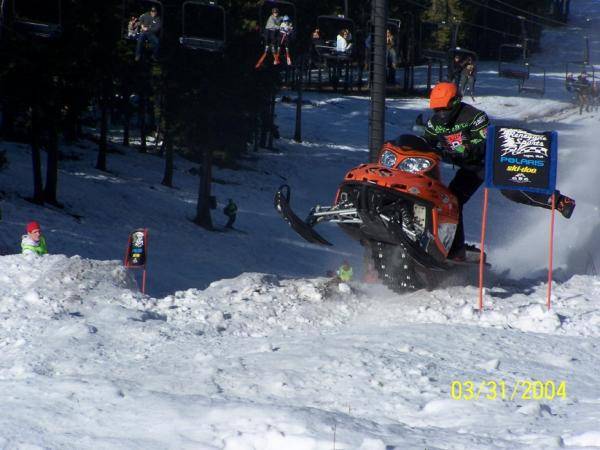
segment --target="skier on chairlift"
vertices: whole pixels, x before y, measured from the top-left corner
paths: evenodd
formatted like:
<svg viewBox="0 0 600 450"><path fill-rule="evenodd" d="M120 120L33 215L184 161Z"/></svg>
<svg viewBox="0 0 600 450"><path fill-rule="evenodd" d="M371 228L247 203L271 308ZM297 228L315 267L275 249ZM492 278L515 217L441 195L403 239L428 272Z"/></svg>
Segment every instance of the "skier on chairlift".
<svg viewBox="0 0 600 450"><path fill-rule="evenodd" d="M143 14L138 18L139 28L139 32L137 35L137 42L135 60L139 61L142 55L142 51L146 42L150 43L153 50L152 55L152 59L156 61L158 59L159 43L160 45L159 35L162 24L156 7L152 6L149 12Z"/></svg>
<svg viewBox="0 0 600 450"><path fill-rule="evenodd" d="M279 8L273 8L265 26L265 31L264 35L265 41L265 48L255 67L257 69L261 67L270 50L273 56L273 57L278 59L279 52L280 30L282 19L279 15Z"/></svg>

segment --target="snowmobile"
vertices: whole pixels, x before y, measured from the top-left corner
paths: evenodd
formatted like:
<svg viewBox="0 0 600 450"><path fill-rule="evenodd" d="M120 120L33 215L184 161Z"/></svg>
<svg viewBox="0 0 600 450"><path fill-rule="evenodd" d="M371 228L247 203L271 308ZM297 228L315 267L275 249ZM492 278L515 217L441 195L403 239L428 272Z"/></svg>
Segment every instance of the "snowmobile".
<svg viewBox="0 0 600 450"><path fill-rule="evenodd" d="M313 228L323 222L336 222L350 237L357 240L370 250L374 265L382 282L394 291L401 292L424 288L433 288L458 268L479 263L480 252L472 247L468 247L466 261L449 260L448 255L453 241L459 219L459 206L456 197L441 181L440 166L441 158L423 138L412 135L401 135L397 140L385 143L379 153L377 163L363 164L350 170L338 188L333 206L314 206L304 221L295 214L290 205L290 186L282 185L274 196L275 207L286 222L303 238L309 242L324 245L333 245Z"/></svg>

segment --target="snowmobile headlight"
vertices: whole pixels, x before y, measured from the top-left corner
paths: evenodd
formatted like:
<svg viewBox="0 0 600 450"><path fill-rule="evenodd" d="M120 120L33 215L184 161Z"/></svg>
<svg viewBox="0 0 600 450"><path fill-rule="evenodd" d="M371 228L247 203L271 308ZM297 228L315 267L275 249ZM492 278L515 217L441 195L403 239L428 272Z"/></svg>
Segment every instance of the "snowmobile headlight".
<svg viewBox="0 0 600 450"><path fill-rule="evenodd" d="M387 150L385 151L384 151L380 159L381 164L388 168L392 168L395 166L397 159L396 155L392 152L388 150Z"/></svg>
<svg viewBox="0 0 600 450"><path fill-rule="evenodd" d="M406 172L415 173L424 171L428 169L432 166L432 162L429 159L416 157L410 157L403 160L398 167L398 169Z"/></svg>
<svg viewBox="0 0 600 450"><path fill-rule="evenodd" d="M440 223L438 227L438 236L445 249L449 251L454 239L455 233L457 228L457 224L447 223Z"/></svg>

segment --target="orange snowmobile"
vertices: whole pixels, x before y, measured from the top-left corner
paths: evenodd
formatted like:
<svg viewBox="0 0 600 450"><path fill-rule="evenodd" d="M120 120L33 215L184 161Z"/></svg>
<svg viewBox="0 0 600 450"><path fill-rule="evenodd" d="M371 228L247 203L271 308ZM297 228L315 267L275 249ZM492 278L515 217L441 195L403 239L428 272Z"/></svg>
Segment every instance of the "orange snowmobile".
<svg viewBox="0 0 600 450"><path fill-rule="evenodd" d="M423 138L412 135L402 135L397 140L385 143L379 154L377 163L363 164L349 171L338 189L333 206L316 206L310 212L306 221L302 221L290 208L290 187L282 185L275 195L275 207L290 226L307 241L323 245L332 245L313 229L315 225L327 221L337 223L349 235L371 250L375 266L382 282L393 290L403 291L421 288L432 288L444 278L444 272L468 264L479 263L479 250L469 248L466 261L460 262L447 259L448 253L452 244L459 219L459 207L455 195L441 182L440 169L441 158Z"/></svg>

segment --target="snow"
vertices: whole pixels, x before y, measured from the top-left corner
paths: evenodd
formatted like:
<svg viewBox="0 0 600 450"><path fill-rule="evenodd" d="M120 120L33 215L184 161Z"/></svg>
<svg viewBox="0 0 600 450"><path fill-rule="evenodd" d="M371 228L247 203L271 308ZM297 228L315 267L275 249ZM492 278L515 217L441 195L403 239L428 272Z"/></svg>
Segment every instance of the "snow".
<svg viewBox="0 0 600 450"><path fill-rule="evenodd" d="M325 249L302 242L276 214L271 197L281 182L292 186L292 206L306 212L314 203L329 204L344 171L366 159L367 98L308 94L311 105L304 109L303 144L283 138L279 153L261 153L258 159L245 161L245 171L217 170L215 189L221 209L229 196L239 204L238 232L209 233L187 220L193 215L198 178L189 171L195 164L177 159L174 190L159 185L163 160L126 149L109 155L109 175L92 169L95 153L88 144L65 149L81 159L61 162L59 197L67 208L38 208L25 200L31 186L29 149L23 145L5 142L11 166L0 174L3 198L0 242L15 254L25 221L40 220L52 254L42 258L7 255L0 259L0 449L307 449L384 450L414 448L441 449L600 448L600 387L596 372L600 362L600 294L599 260L600 202L595 181L600 156L597 151L597 113L579 116L569 103L558 53L574 60L582 33L571 28L547 31L544 52L536 58L548 66L548 92L546 98L517 97L514 82L496 78L491 63L481 71L475 105L488 111L494 122L560 132L559 188L577 199L577 210L570 221L557 216L556 269L551 311L545 309L549 212L514 204L494 192L491 196L488 254L494 268L486 274L485 311L477 312L475 280L451 280L441 289L396 295L382 286L355 282L335 286L324 274L348 259L359 273L363 252L333 225L320 230L336 245ZM509 392L525 380L566 382L566 398L528 400L521 397L488 400L491 390L486 386L477 400L452 400L451 382L505 382ZM129 231L142 225L150 228L148 296L137 291L136 273L125 271L120 260ZM414 117L427 107L424 99L388 100L388 137L409 130ZM468 239L479 239L481 192L466 207ZM293 135L294 105L278 104L278 118L284 137ZM575 27L587 14L600 14L600 4L593 0L572 2ZM452 167L446 166L443 177L452 177Z"/></svg>

